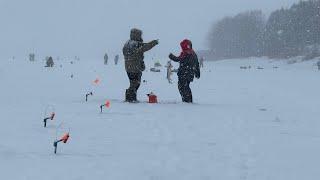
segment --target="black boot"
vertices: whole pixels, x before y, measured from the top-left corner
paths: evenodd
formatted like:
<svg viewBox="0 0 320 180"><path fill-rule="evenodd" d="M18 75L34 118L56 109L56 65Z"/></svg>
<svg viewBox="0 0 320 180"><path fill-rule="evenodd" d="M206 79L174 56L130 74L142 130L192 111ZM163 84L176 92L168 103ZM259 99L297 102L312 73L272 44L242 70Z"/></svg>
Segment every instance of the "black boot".
<svg viewBox="0 0 320 180"><path fill-rule="evenodd" d="M124 97L126 97L125 101L128 102L133 103L137 102L137 93L135 91L128 89L126 91L126 96Z"/></svg>
<svg viewBox="0 0 320 180"><path fill-rule="evenodd" d="M129 102L132 101L129 89L127 89L125 93L125 102Z"/></svg>

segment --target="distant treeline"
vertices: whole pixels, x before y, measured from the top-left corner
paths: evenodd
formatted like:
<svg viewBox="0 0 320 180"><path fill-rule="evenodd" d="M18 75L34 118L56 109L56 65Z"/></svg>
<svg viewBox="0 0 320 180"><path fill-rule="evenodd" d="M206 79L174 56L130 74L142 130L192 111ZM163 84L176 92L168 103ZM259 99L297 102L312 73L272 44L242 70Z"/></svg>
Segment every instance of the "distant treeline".
<svg viewBox="0 0 320 180"><path fill-rule="evenodd" d="M213 25L208 37L210 50L212 57L216 59L233 58L241 58L255 56L267 56L271 58L288 58L296 56L305 56L305 58L310 58L320 56L320 0L311 0L307 1L301 1L297 4L292 5L289 9L282 8L271 13L271 14L268 18L259 10L244 12L232 17L225 17Z"/></svg>

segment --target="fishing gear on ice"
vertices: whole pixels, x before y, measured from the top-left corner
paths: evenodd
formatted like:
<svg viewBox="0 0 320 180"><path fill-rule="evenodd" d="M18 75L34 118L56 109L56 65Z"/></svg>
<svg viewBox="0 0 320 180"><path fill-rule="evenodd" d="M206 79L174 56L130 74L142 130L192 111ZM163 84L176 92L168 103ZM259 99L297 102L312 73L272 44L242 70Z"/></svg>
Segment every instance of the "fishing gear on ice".
<svg viewBox="0 0 320 180"><path fill-rule="evenodd" d="M102 114L103 110L103 107L110 108L111 104L112 103L108 100L107 100L104 105L103 103L100 107L100 111Z"/></svg>
<svg viewBox="0 0 320 180"><path fill-rule="evenodd" d="M44 127L47 127L48 120L49 120L53 121L55 117L56 113L55 115L56 110L55 112L55 107L52 105L47 105L45 109L43 117L44 117L43 119Z"/></svg>
<svg viewBox="0 0 320 180"><path fill-rule="evenodd" d="M56 155L57 151L58 143L63 142L63 143L67 143L67 142L70 137L69 131L68 133L67 133L61 137L61 139L54 141L54 152Z"/></svg>
<svg viewBox="0 0 320 180"><path fill-rule="evenodd" d="M50 117L48 117L44 118L43 122L44 120L44 127L48 126L47 125L47 121L50 120L54 120L55 114L56 113L52 112Z"/></svg>
<svg viewBox="0 0 320 180"><path fill-rule="evenodd" d="M54 153L57 154L58 144L62 142L62 143L66 144L68 141L70 137L70 128L69 126L68 131L63 127L63 123L62 123L56 128L55 139L53 144L54 148ZM60 137L62 138L58 138L58 134L60 134L60 133L64 135L62 136Z"/></svg>
<svg viewBox="0 0 320 180"><path fill-rule="evenodd" d="M87 93L86 96L86 103L88 100L88 96L93 96L93 93L91 92L89 93Z"/></svg>

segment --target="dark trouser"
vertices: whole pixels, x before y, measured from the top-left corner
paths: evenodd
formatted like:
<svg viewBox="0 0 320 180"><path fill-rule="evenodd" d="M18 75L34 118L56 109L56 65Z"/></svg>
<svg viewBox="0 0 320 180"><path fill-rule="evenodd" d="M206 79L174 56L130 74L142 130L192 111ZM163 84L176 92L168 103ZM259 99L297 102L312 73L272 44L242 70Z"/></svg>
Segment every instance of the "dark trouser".
<svg viewBox="0 0 320 180"><path fill-rule="evenodd" d="M141 82L142 73L141 72L139 73L135 73L127 72L128 77L130 82L130 86L129 87L126 91L126 101L130 102L137 101L137 90L139 89Z"/></svg>
<svg viewBox="0 0 320 180"><path fill-rule="evenodd" d="M184 102L191 103L193 102L192 93L192 92L190 88L190 83L191 81L181 78L179 78L178 85L179 91L181 95L183 103Z"/></svg>

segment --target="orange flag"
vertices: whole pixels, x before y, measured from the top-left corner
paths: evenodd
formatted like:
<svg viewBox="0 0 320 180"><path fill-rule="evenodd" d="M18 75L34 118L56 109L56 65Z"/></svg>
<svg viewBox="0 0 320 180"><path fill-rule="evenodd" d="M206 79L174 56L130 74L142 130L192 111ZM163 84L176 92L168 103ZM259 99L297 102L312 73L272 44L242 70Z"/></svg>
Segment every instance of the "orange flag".
<svg viewBox="0 0 320 180"><path fill-rule="evenodd" d="M109 107L110 109L111 103L108 99L105 104L105 105L108 109Z"/></svg>
<svg viewBox="0 0 320 180"><path fill-rule="evenodd" d="M66 133L61 139L62 142L65 143L67 142L70 136L69 133Z"/></svg>
<svg viewBox="0 0 320 180"><path fill-rule="evenodd" d="M99 78L95 79L94 82L93 80L94 84L98 85L100 82Z"/></svg>

